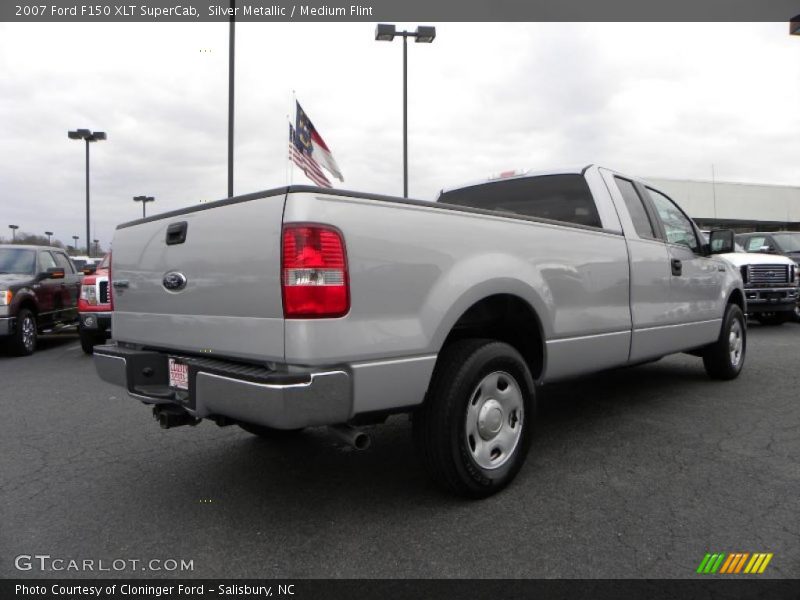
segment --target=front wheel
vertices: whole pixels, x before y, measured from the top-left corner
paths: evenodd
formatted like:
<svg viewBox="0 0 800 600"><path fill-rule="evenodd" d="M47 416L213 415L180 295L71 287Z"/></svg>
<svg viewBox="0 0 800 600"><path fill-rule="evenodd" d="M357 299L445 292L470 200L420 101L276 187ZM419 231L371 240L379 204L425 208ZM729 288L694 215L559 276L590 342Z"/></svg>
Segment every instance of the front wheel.
<svg viewBox="0 0 800 600"><path fill-rule="evenodd" d="M94 346L104 343L105 339L105 333L98 333L82 328L79 329L79 335L81 347L84 353L89 355L93 354L93 350Z"/></svg>
<svg viewBox="0 0 800 600"><path fill-rule="evenodd" d="M522 356L511 345L491 340L470 339L454 342L443 351L437 364L425 403L413 416L413 428L416 445L431 476L455 494L473 498L487 497L499 491L513 480L525 460L530 443L535 411L535 396L533 380Z"/></svg>
<svg viewBox="0 0 800 600"><path fill-rule="evenodd" d="M12 353L17 356L27 356L33 354L36 347L38 330L37 325L36 316L31 310L23 308L18 312L16 323L16 328L11 340L10 347Z"/></svg>
<svg viewBox="0 0 800 600"><path fill-rule="evenodd" d="M736 378L740 373L744 363L746 352L746 328L744 316L739 306L730 303L726 309L719 338L716 342L706 348L703 354L703 361L707 374L714 379L729 380Z"/></svg>

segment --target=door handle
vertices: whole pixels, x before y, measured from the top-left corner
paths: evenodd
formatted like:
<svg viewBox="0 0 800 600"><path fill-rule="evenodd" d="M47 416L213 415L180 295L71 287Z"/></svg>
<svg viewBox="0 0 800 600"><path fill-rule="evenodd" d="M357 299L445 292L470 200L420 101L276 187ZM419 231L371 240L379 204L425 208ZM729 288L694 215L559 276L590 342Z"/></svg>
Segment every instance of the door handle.
<svg viewBox="0 0 800 600"><path fill-rule="evenodd" d="M671 267L672 275L677 276L682 276L682 261L679 259L671 259Z"/></svg>

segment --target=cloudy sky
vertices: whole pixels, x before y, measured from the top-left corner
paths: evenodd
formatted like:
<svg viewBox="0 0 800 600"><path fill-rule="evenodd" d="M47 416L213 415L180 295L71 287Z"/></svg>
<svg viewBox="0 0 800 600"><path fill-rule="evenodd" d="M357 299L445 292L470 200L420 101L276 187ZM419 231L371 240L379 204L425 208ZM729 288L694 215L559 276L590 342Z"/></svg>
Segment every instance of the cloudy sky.
<svg viewBox="0 0 800 600"><path fill-rule="evenodd" d="M433 45L409 45L410 196L432 200L439 189L511 168L541 168L599 163L633 175L709 179L713 163L718 180L800 185L800 38L789 37L787 24L439 24ZM63 242L78 234L84 244L84 155L82 145L67 138L67 129L84 128L108 131L108 141L91 146L93 235L108 245L115 225L142 214L132 196L144 194L158 198L147 210L160 212L226 196L227 92L227 23L4 24L0 25L0 176L1 236L8 238L10 222L33 234L52 229ZM287 114L291 113L293 90L333 152L345 176L344 188L400 195L402 191L402 44L374 42L372 24L244 24L237 25L235 193L240 194L287 184ZM311 183L295 169L294 183Z"/></svg>

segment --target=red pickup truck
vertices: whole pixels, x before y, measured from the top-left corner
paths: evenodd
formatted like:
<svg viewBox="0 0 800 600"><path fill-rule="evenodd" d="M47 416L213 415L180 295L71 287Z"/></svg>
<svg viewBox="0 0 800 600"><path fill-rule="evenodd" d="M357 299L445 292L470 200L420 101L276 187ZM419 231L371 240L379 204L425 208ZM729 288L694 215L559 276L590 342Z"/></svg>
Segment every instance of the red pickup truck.
<svg viewBox="0 0 800 600"><path fill-rule="evenodd" d="M83 276L78 302L79 322L79 335L82 348L85 353L92 354L95 345L102 344L110 337L111 329L111 315L113 308L113 302L110 283L110 263L111 255L107 254L94 272Z"/></svg>

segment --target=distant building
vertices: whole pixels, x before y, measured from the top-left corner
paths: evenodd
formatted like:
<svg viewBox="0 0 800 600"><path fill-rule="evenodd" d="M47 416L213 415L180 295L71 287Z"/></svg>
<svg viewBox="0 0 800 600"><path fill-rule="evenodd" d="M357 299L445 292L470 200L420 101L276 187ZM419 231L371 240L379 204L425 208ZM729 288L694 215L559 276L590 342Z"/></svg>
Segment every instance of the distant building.
<svg viewBox="0 0 800 600"><path fill-rule="evenodd" d="M756 184L656 178L645 178L655 187L663 191L679 204L697 223L702 228L730 228L738 232L788 230L800 231L800 187L777 185Z"/></svg>

